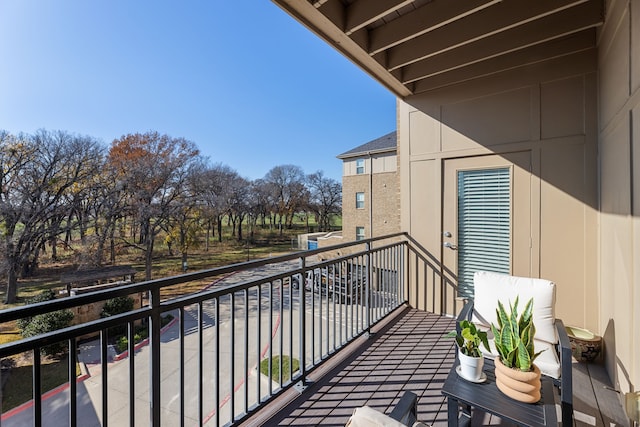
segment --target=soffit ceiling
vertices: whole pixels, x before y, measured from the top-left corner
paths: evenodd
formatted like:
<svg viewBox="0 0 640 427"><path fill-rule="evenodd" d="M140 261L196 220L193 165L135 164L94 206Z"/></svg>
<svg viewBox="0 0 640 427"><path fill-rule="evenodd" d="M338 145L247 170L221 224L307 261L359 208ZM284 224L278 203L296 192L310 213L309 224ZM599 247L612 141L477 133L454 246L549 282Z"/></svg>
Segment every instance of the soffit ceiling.
<svg viewBox="0 0 640 427"><path fill-rule="evenodd" d="M403 97L432 90L455 83L594 48L596 44L596 28L604 22L604 0L334 0L272 0L277 4L382 83L398 96Z"/></svg>

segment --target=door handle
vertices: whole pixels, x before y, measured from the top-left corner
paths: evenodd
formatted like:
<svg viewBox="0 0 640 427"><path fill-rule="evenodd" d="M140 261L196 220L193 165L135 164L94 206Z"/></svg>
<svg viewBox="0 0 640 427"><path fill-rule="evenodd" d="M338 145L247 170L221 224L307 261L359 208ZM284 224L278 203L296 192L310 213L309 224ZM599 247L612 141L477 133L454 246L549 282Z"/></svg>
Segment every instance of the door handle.
<svg viewBox="0 0 640 427"><path fill-rule="evenodd" d="M458 249L457 245L455 245L449 242L444 242L443 246L452 250L456 250Z"/></svg>

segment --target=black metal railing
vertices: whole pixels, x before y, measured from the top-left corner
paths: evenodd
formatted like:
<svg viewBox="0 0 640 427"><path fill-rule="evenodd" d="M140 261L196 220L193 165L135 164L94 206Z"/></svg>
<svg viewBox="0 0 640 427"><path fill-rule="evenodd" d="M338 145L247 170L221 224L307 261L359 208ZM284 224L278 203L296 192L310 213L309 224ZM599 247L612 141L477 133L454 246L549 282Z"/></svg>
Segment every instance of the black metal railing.
<svg viewBox="0 0 640 427"><path fill-rule="evenodd" d="M17 410L2 414L2 425L84 425L92 422L99 425L227 425L239 422L286 389L306 383L307 375L321 363L412 298L412 283L428 268L423 255L413 247L406 233L388 236L166 278L0 311L0 323L54 311L93 304L120 296L143 293L148 295L148 304L130 312L84 323L0 346L0 359L23 354L33 359L32 378L32 401ZM53 397L44 398L41 349L62 342L68 351L68 385ZM216 282L201 292L178 297L161 299L162 291L172 286L221 276L233 275L239 283L227 284L229 279ZM84 351L92 345L99 355L89 370L91 378L82 382L76 382L76 366ZM127 340L127 352L113 356L114 330L119 326ZM136 327L139 323L147 326L149 338L146 347L135 343ZM451 307L455 302L444 302L440 308ZM452 284L442 282L436 286L450 288ZM452 291L447 298L454 301ZM438 295L447 295L443 288Z"/></svg>

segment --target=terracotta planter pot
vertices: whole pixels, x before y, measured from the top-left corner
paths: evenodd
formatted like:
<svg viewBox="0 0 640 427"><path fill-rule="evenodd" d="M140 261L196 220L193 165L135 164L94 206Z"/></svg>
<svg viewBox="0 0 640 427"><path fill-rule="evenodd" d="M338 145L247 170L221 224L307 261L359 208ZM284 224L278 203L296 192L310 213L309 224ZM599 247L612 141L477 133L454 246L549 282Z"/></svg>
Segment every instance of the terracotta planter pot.
<svg viewBox="0 0 640 427"><path fill-rule="evenodd" d="M534 371L528 372L523 372L519 370L506 367L501 362L499 358L495 358L495 367L496 385L504 394L516 400L527 403L535 403L539 401L541 397L540 391L541 385L540 377L541 373L538 367L534 365Z"/></svg>

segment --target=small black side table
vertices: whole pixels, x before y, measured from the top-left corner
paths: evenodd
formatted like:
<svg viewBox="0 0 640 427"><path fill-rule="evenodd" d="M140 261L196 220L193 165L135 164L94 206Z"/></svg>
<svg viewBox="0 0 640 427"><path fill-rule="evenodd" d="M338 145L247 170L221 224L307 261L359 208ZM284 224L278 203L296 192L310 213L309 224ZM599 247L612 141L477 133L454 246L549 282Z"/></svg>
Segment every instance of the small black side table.
<svg viewBox="0 0 640 427"><path fill-rule="evenodd" d="M541 390L542 398L538 403L534 404L521 403L506 396L498 389L495 382L494 365L493 360L485 359L484 372L487 376L487 380L482 383L472 383L460 377L456 371L458 360L453 366L442 388L442 394L447 397L448 407L448 426L456 426L469 423L471 415L471 407L498 416L504 420L523 426L557 426L557 421L552 379L543 376ZM462 407L462 412L459 416L459 408Z"/></svg>

